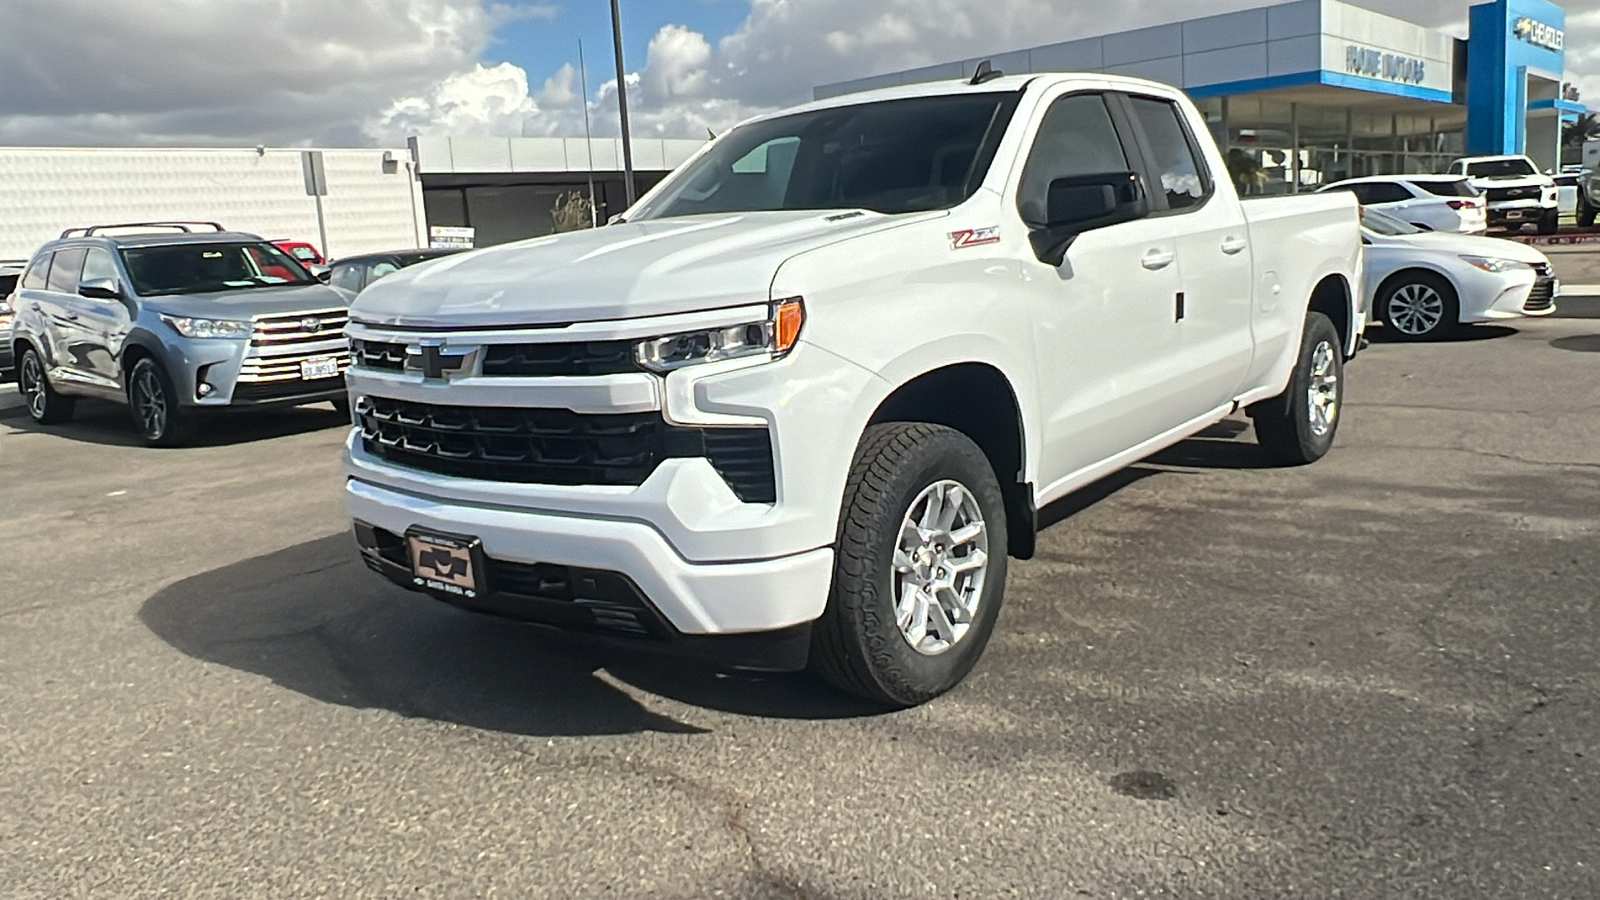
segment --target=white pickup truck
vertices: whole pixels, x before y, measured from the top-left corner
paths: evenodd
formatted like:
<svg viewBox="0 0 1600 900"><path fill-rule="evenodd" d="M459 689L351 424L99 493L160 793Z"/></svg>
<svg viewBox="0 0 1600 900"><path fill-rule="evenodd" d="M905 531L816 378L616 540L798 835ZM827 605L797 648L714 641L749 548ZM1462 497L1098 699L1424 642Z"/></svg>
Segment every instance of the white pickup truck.
<svg viewBox="0 0 1600 900"><path fill-rule="evenodd" d="M1558 232L1560 215L1558 186L1552 177L1541 173L1531 159L1522 155L1502 155L1458 159L1451 164L1448 173L1468 177L1473 187L1486 197L1488 225L1492 228L1505 228L1516 232L1528 223L1536 225L1539 234L1548 235Z"/></svg>
<svg viewBox="0 0 1600 900"><path fill-rule="evenodd" d="M475 610L769 670L813 668L836 685L890 706L921 703L958 684L982 653L999 616L1009 559L1033 554L1038 509L1244 408L1253 418L1263 453L1282 464L1310 463L1328 452L1340 420L1343 363L1357 348L1365 325L1356 201L1346 193L1240 202L1202 118L1178 90L1136 79L1061 74L924 84L837 98L749 121L722 135L609 226L489 248L402 270L365 290L351 308L353 430L346 445L347 505L365 563L402 586Z"/></svg>

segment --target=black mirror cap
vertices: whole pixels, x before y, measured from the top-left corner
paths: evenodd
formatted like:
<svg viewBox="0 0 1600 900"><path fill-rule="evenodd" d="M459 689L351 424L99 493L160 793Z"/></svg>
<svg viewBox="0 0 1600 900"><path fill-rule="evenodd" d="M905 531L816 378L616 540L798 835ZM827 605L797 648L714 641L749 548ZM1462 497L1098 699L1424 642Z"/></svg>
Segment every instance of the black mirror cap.
<svg viewBox="0 0 1600 900"><path fill-rule="evenodd" d="M324 284L328 284L331 279L331 269L324 269L313 274L316 280Z"/></svg>
<svg viewBox="0 0 1600 900"><path fill-rule="evenodd" d="M1085 232L1144 218L1150 214L1149 198L1138 175L1130 171L1060 178L1049 184L1046 202L1046 225L1034 225L1030 240L1040 261L1058 267L1064 262L1066 253L1077 237Z"/></svg>
<svg viewBox="0 0 1600 900"><path fill-rule="evenodd" d="M78 288L78 294L86 298L110 301L115 301L123 299L123 294L115 280L107 278L97 278L81 283Z"/></svg>

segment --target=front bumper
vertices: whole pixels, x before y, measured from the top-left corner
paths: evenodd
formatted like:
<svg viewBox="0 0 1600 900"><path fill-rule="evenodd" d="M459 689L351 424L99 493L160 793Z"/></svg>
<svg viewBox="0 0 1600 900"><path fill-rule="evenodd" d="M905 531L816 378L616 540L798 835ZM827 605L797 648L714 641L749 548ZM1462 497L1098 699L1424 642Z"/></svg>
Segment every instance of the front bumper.
<svg viewBox="0 0 1600 900"><path fill-rule="evenodd" d="M1503 201L1490 203L1487 210L1487 220L1490 227L1510 224L1522 224L1537 223L1543 216L1558 211L1555 205L1545 205L1538 199Z"/></svg>
<svg viewBox="0 0 1600 900"><path fill-rule="evenodd" d="M615 575L635 586L648 614L670 629L669 637L769 632L805 625L822 614L832 577L833 550L827 547L775 559L694 564L676 553L658 531L643 522L536 513L441 502L350 479L346 483L347 511L357 523L358 535L380 531L397 537L414 528L479 538L485 556L495 564L559 566ZM539 604L513 598L494 599L495 608L483 610L572 628L574 614L546 611L541 619ZM414 589L401 557L382 558L376 536L361 548L370 565L403 586ZM491 574L491 600L496 589Z"/></svg>
<svg viewBox="0 0 1600 900"><path fill-rule="evenodd" d="M1501 321L1531 316L1549 315L1555 311L1553 303L1537 302L1538 298L1551 298L1559 289L1559 283L1550 275L1544 275L1531 269L1520 269L1503 273L1486 273L1473 270L1471 277L1462 279L1461 294L1460 323L1467 324Z"/></svg>

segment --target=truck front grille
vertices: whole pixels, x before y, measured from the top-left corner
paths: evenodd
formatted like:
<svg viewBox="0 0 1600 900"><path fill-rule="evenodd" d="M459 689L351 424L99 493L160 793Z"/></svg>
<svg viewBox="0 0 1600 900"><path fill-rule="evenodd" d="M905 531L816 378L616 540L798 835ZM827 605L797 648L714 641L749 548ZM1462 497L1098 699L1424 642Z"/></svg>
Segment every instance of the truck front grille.
<svg viewBox="0 0 1600 900"><path fill-rule="evenodd" d="M299 313L255 317L254 332L237 380L241 384L302 381L302 362L314 359L334 359L341 375L350 363L349 345L343 334L348 312L342 308L318 310Z"/></svg>
<svg viewBox="0 0 1600 900"><path fill-rule="evenodd" d="M633 362L633 341L595 341L591 342L563 342L489 345L485 350L483 372L484 376L518 376L529 377L588 376L633 373L641 370Z"/></svg>
<svg viewBox="0 0 1600 900"><path fill-rule="evenodd" d="M385 342L357 339L351 342L353 363L361 367L397 371L403 370L406 357L406 345L402 343Z"/></svg>
<svg viewBox="0 0 1600 900"><path fill-rule="evenodd" d="M442 475L476 480L559 485L641 485L664 459L706 457L743 502L775 502L775 484L770 439L765 428L687 428L668 425L659 413L585 414L562 409L449 406L366 396L357 408L365 450L393 464Z"/></svg>
<svg viewBox="0 0 1600 900"><path fill-rule="evenodd" d="M1520 187L1516 188L1491 188L1487 190L1486 195L1488 202L1500 202L1527 199L1537 199L1541 192L1539 187Z"/></svg>

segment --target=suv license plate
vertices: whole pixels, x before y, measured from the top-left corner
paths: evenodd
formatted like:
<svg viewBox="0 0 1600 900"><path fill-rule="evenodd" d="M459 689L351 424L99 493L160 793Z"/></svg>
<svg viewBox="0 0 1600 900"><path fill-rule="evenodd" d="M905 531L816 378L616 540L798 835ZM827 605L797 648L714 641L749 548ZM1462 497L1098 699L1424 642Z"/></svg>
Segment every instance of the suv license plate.
<svg viewBox="0 0 1600 900"><path fill-rule="evenodd" d="M1507 219L1522 219L1525 214L1521 211L1509 211L1507 214Z"/></svg>
<svg viewBox="0 0 1600 900"><path fill-rule="evenodd" d="M479 595L483 560L481 542L475 538L416 531L412 530L406 536L414 583L417 587L472 599Z"/></svg>
<svg viewBox="0 0 1600 900"><path fill-rule="evenodd" d="M313 380L334 377L339 374L338 361L332 357L321 357L303 360L300 364L301 377L305 380Z"/></svg>

